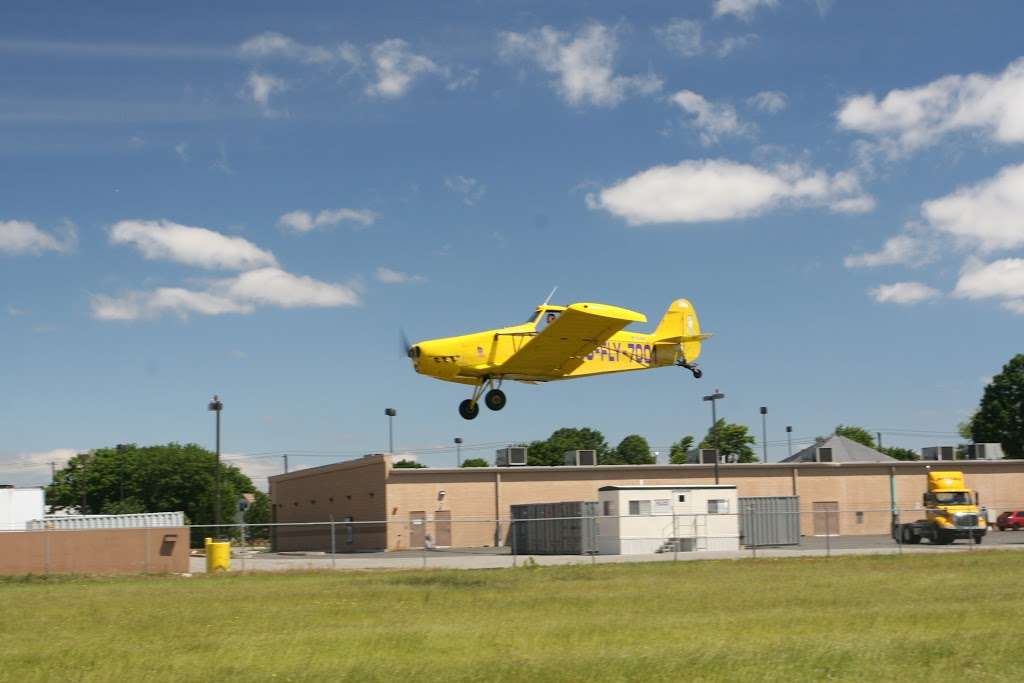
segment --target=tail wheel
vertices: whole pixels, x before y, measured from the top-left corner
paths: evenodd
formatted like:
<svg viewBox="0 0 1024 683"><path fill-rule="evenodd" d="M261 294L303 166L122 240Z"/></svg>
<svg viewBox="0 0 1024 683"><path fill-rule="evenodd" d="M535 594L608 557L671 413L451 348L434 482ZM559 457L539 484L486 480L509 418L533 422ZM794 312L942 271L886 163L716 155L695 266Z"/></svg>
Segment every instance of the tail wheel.
<svg viewBox="0 0 1024 683"><path fill-rule="evenodd" d="M486 393L484 401L488 408L494 411L498 411L505 407L507 401L505 393L499 389L492 389Z"/></svg>
<svg viewBox="0 0 1024 683"><path fill-rule="evenodd" d="M702 370L694 368L692 372L694 378L696 379L700 379L703 375L703 374Z"/></svg>
<svg viewBox="0 0 1024 683"><path fill-rule="evenodd" d="M475 419L479 413L479 405L470 399L466 399L459 404L459 412L460 416L467 420Z"/></svg>

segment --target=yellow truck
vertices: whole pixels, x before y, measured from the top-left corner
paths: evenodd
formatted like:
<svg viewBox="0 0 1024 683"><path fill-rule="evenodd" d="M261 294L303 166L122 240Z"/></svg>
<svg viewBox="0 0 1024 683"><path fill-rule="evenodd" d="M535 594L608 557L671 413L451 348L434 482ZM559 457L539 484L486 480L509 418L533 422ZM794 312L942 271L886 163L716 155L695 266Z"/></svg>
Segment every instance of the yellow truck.
<svg viewBox="0 0 1024 683"><path fill-rule="evenodd" d="M987 531L987 521L980 508L977 493L966 487L962 472L957 471L930 471L928 475L928 491L922 496L927 518L907 523L894 522L892 532L893 539L905 544L918 544L924 537L934 544L949 544L958 539L972 539L975 544L980 544Z"/></svg>

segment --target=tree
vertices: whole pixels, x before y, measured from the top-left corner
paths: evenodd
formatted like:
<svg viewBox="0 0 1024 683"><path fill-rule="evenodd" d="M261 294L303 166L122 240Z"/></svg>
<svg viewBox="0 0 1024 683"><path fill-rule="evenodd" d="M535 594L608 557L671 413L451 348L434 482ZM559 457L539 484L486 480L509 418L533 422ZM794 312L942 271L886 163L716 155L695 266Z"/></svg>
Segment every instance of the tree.
<svg viewBox="0 0 1024 683"><path fill-rule="evenodd" d="M269 539L270 535L269 531L270 527L261 525L269 524L272 520L271 504L269 496L261 491L254 491L255 499L244 512L243 518L245 523L252 526L246 531L250 538Z"/></svg>
<svg viewBox="0 0 1024 683"><path fill-rule="evenodd" d="M481 467L489 467L490 465L488 461L482 458L470 458L463 460L461 466L462 468Z"/></svg>
<svg viewBox="0 0 1024 683"><path fill-rule="evenodd" d="M869 431L861 427L850 425L838 424L834 431L834 435L845 437L849 439L871 448L876 448L876 443L874 437Z"/></svg>
<svg viewBox="0 0 1024 683"><path fill-rule="evenodd" d="M750 445L755 444L755 438L748 433L748 426L728 423L721 417L698 446L702 448L717 448L722 456L733 456L736 462L745 463L751 463L759 461Z"/></svg>
<svg viewBox="0 0 1024 683"><path fill-rule="evenodd" d="M415 461L402 459L392 464L392 468L409 468L411 469L426 468L427 466L421 463Z"/></svg>
<svg viewBox="0 0 1024 683"><path fill-rule="evenodd" d="M214 516L216 455L195 444L170 444L142 447L130 444L114 448L103 448L72 457L64 467L56 472L53 483L46 489L47 502L56 509L78 508L82 514L115 514L131 512L183 511L189 523L195 525L213 524ZM222 462L220 466L220 517L223 523L234 523L240 494L256 491L250 479L237 468Z"/></svg>
<svg viewBox="0 0 1024 683"><path fill-rule="evenodd" d="M971 421L971 438L976 443L1001 443L1006 457L1017 459L1024 458L1024 354L1017 354L1007 362L1002 369L985 388L977 411Z"/></svg>
<svg viewBox="0 0 1024 683"><path fill-rule="evenodd" d="M637 465L646 464L655 464L656 458L651 452L649 445L646 439L639 435L634 434L624 437L610 457L614 459L615 464Z"/></svg>
<svg viewBox="0 0 1024 683"><path fill-rule="evenodd" d="M695 438L691 435L686 435L678 441L672 444L670 451L670 464L687 464L687 453L693 449Z"/></svg>
<svg viewBox="0 0 1024 683"><path fill-rule="evenodd" d="M898 460L907 461L914 461L922 459L918 453L910 449L898 447L884 447L879 449L883 453Z"/></svg>
<svg viewBox="0 0 1024 683"><path fill-rule="evenodd" d="M599 431L589 428L561 428L552 433L548 439L543 441L533 441L526 445L528 449L528 464L543 466L560 466L565 464L564 455L567 451L592 449L596 451L598 463L604 463L609 454L609 447L603 436Z"/></svg>

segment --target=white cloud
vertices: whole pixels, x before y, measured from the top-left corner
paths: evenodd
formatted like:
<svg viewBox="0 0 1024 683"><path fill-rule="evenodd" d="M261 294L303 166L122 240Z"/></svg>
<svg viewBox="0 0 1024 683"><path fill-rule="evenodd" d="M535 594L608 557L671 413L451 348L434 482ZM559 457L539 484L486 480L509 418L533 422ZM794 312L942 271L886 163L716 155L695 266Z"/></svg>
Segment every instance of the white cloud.
<svg viewBox="0 0 1024 683"><path fill-rule="evenodd" d="M186 142L182 142L175 145L174 150L176 155L180 160L184 161L188 161L188 148Z"/></svg>
<svg viewBox="0 0 1024 683"><path fill-rule="evenodd" d="M778 91L761 91L751 97L747 101L748 105L766 113L773 114L778 113L784 110L788 107L788 99L784 92Z"/></svg>
<svg viewBox="0 0 1024 683"><path fill-rule="evenodd" d="M301 210L292 211L282 215L278 220L279 226L301 233L308 232L320 227L337 225L344 221L348 221L356 224L360 227L365 227L373 224L377 218L377 214L371 210L361 209L338 208L322 210L315 215L307 211Z"/></svg>
<svg viewBox="0 0 1024 683"><path fill-rule="evenodd" d="M840 128L878 137L882 146L891 156L910 152L934 143L952 132L976 131L1000 143L1024 143L1024 58L1011 62L1002 73L992 76L976 73L965 75L948 75L922 86L906 89L894 89L879 100L872 94L853 96L844 101L836 115Z"/></svg>
<svg viewBox="0 0 1024 683"><path fill-rule="evenodd" d="M631 225L667 223L686 223L731 220L756 216L777 208L784 203L799 205L830 205L833 210L847 208L841 202L864 197L857 175L847 171L830 176L824 170L807 169L797 164L784 164L767 169L723 159L686 160L674 166L661 165L650 168L587 197L588 207L603 209L623 218Z"/></svg>
<svg viewBox="0 0 1024 683"><path fill-rule="evenodd" d="M205 292L173 288L161 288L151 291L132 291L120 297L112 297L104 295L94 295L91 300L92 317L100 320L125 321L156 318L165 313L172 313L185 320L191 313L206 315L218 315L230 313L250 313L255 309L251 303L238 302L226 297Z"/></svg>
<svg viewBox="0 0 1024 683"><path fill-rule="evenodd" d="M308 307L330 307L353 306L359 304L360 298L355 286L318 281L307 276L297 276L276 268L264 268L243 273L235 278L224 280L214 284L214 291L222 291L229 297L238 301L280 306L285 308Z"/></svg>
<svg viewBox="0 0 1024 683"><path fill-rule="evenodd" d="M947 196L923 202L921 209L924 217L930 226L937 230L951 235L964 247L978 249L985 252L1024 246L1024 164L1004 168L994 177L971 186L962 187Z"/></svg>
<svg viewBox="0 0 1024 683"><path fill-rule="evenodd" d="M747 125L740 122L733 106L725 103L712 103L699 94L689 90L682 90L673 95L670 100L692 116L691 124L699 131L702 143L706 145L714 144L723 135L734 135L746 133L750 129Z"/></svg>
<svg viewBox="0 0 1024 683"><path fill-rule="evenodd" d="M272 266L242 273L235 277L214 281L204 292L179 288L160 288L149 291L133 291L119 297L95 295L91 299L92 316L101 320L128 321L157 318L166 313L174 314L184 319L191 314L207 315L246 314L253 313L260 304L287 308L310 307L337 307L358 305L360 299L356 286L318 281L310 277L293 275Z"/></svg>
<svg viewBox="0 0 1024 683"><path fill-rule="evenodd" d="M705 47L702 35L702 27L699 21L684 19L672 19L666 26L655 31L660 40L672 51L684 57L691 57L700 55L705 51Z"/></svg>
<svg viewBox="0 0 1024 683"><path fill-rule="evenodd" d="M893 303L901 305L911 305L941 297L941 291L919 282L898 282L893 284L881 285L869 291L877 303Z"/></svg>
<svg viewBox="0 0 1024 683"><path fill-rule="evenodd" d="M376 269L375 275L377 280L382 283L389 284L421 284L426 282L427 280L424 276L405 273L382 266Z"/></svg>
<svg viewBox="0 0 1024 683"><path fill-rule="evenodd" d="M773 8L778 6L778 0L714 0L714 16L719 17L731 14L744 21L750 21L758 7L764 7Z"/></svg>
<svg viewBox="0 0 1024 683"><path fill-rule="evenodd" d="M388 98L397 98L405 94L417 78L426 75L435 74L448 77L449 72L427 57L411 52L406 41L399 39L389 39L373 46L370 53L375 72L375 81L366 87L367 94Z"/></svg>
<svg viewBox="0 0 1024 683"><path fill-rule="evenodd" d="M1007 310L1019 315L1024 315L1024 298L1019 300L1015 300L1003 302L1002 306Z"/></svg>
<svg viewBox="0 0 1024 683"><path fill-rule="evenodd" d="M979 299L996 298L1007 300L1015 307L1020 305L1020 301L1024 301L1024 258L1011 258L999 260L987 264L972 256L965 263L953 293L955 297L975 300Z"/></svg>
<svg viewBox="0 0 1024 683"><path fill-rule="evenodd" d="M77 245L77 227L69 221L65 221L64 226L65 235L62 239L39 229L33 222L13 220L7 221L0 220L0 254L17 255L31 254L37 255L47 251L55 251L61 253L72 252Z"/></svg>
<svg viewBox="0 0 1024 683"><path fill-rule="evenodd" d="M456 175L457 176L445 177L444 182L446 188L462 196L462 199L465 204L471 206L481 199L487 188L476 179L471 177Z"/></svg>
<svg viewBox="0 0 1024 683"><path fill-rule="evenodd" d="M52 463L59 469L65 465L69 459L79 453L79 449L69 448L57 448L46 451L17 453L12 457L0 460L0 481L17 485L39 485L50 482L50 468Z"/></svg>
<svg viewBox="0 0 1024 683"><path fill-rule="evenodd" d="M715 54L719 57L724 58L733 52L753 45L760 38L755 34L746 34L739 36L733 36L724 38L714 49Z"/></svg>
<svg viewBox="0 0 1024 683"><path fill-rule="evenodd" d="M349 43L341 43L331 48L304 44L280 33L269 31L247 39L239 46L238 51L243 58L252 59L284 58L307 64L325 65L340 62L356 65L361 61L356 48Z"/></svg>
<svg viewBox="0 0 1024 683"><path fill-rule="evenodd" d="M844 260L844 265L848 268L885 266L892 265L906 265L914 267L930 262L934 257L934 249L924 238L901 234L888 239L879 251L847 256Z"/></svg>
<svg viewBox="0 0 1024 683"><path fill-rule="evenodd" d="M507 58L518 58L535 62L544 70L557 76L555 87L566 102L576 105L616 106L632 94L651 94L662 89L662 80L652 74L627 76L617 75L613 69L618 43L615 31L601 24L591 23L572 35L547 26L525 33L506 32L501 34L501 54Z"/></svg>
<svg viewBox="0 0 1024 683"><path fill-rule="evenodd" d="M19 317L27 315L27 311L10 304L8 304L7 309L8 315L12 317Z"/></svg>
<svg viewBox="0 0 1024 683"><path fill-rule="evenodd" d="M227 236L207 228L187 226L165 220L151 221L134 219L119 221L110 228L110 241L114 244L133 244L146 259L155 260L162 259L209 269L247 269L277 264L276 260L272 253L261 249L244 238Z"/></svg>
<svg viewBox="0 0 1024 683"><path fill-rule="evenodd" d="M265 110L269 110L270 99L271 95L284 91L287 87L287 81L268 74L253 71L249 74L246 84L244 93L251 100Z"/></svg>

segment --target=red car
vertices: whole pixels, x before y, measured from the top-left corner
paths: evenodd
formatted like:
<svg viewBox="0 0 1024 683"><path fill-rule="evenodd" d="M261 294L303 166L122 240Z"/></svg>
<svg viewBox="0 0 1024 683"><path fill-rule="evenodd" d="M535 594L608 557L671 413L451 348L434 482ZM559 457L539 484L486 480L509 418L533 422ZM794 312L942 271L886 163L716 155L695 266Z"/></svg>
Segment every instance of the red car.
<svg viewBox="0 0 1024 683"><path fill-rule="evenodd" d="M1007 529L1018 530L1024 527L1024 510L1014 510L1001 513L997 519L996 524L1000 531L1006 531Z"/></svg>

